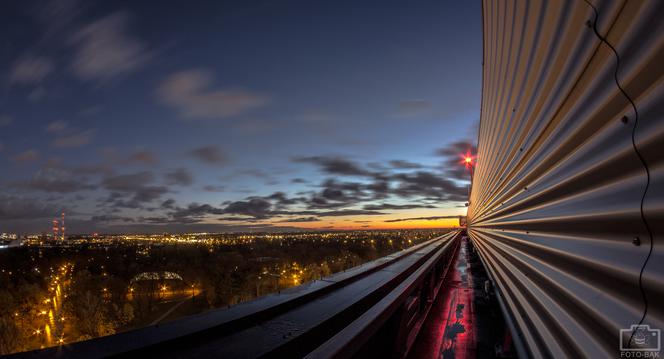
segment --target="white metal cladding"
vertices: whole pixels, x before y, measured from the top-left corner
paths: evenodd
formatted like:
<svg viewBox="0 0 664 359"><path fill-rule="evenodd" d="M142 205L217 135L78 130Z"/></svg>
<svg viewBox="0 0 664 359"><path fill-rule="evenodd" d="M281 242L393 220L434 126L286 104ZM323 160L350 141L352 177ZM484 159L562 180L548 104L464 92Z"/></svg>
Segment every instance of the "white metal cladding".
<svg viewBox="0 0 664 359"><path fill-rule="evenodd" d="M646 173L632 147L631 135L636 113L615 82L616 57L586 23L595 19L592 9L584 0L554 1L485 1L483 5L484 51L482 106L477 160L468 212L469 232L492 276L525 351L519 354L536 357L616 357L619 351L619 330L639 322L644 310L644 303L638 287L639 273L650 248L650 239L640 217L640 203L646 184ZM620 57L618 81L634 102L638 111L638 124L635 135L637 146L649 166L651 179L644 205L644 212L654 235L654 250L642 277L649 305L645 323L664 331L664 100L664 1L593 1L598 11L597 29L617 51ZM639 237L641 245L632 244L635 237Z"/></svg>

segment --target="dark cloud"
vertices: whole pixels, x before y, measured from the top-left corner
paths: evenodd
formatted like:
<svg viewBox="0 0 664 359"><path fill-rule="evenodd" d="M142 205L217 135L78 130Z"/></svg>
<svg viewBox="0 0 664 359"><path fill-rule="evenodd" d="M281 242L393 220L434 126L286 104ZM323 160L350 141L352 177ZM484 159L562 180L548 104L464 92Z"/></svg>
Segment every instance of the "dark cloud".
<svg viewBox="0 0 664 359"><path fill-rule="evenodd" d="M173 171L169 172L164 175L169 185L174 185L187 186L192 184L194 179L192 174L187 170L183 168L180 168Z"/></svg>
<svg viewBox="0 0 664 359"><path fill-rule="evenodd" d="M205 163L213 165L220 165L226 163L227 160L225 155L221 151L220 149L214 146L204 146L195 149L189 152L190 155L199 160Z"/></svg>
<svg viewBox="0 0 664 359"><path fill-rule="evenodd" d="M369 195L365 190L366 186L364 184L356 182L341 182L334 179L326 179L320 186L322 190L311 194L308 200L304 201L309 209L326 208L335 208L353 205L367 199Z"/></svg>
<svg viewBox="0 0 664 359"><path fill-rule="evenodd" d="M460 157L467 152L469 152L473 154L477 154L477 149L473 141L467 140L462 140L460 141L453 142L444 147L440 148L436 150L436 154L440 156L447 157L455 157L456 159L460 159Z"/></svg>
<svg viewBox="0 0 664 359"><path fill-rule="evenodd" d="M398 205L386 203L374 205L366 205L362 208L368 210L394 210L407 209L428 208L436 208L436 206L425 204L412 204Z"/></svg>
<svg viewBox="0 0 664 359"><path fill-rule="evenodd" d="M293 198L288 198L285 193L281 192L276 192L271 195L265 198L271 200L275 201L277 206L286 206L295 204L301 201L301 199Z"/></svg>
<svg viewBox="0 0 664 359"><path fill-rule="evenodd" d="M194 221L186 223L180 223L174 222L170 217L156 217L139 217L136 224L115 224L104 227L100 230L106 233L134 233L157 234L166 232L175 233L209 232L209 233L232 232L290 232L303 231L303 229L289 226L275 226L267 223L245 224L205 223L198 223Z"/></svg>
<svg viewBox="0 0 664 359"><path fill-rule="evenodd" d="M114 176L103 179L103 184L107 189L115 191L134 191L138 188L144 187L154 181L154 174L151 172L144 171L136 173Z"/></svg>
<svg viewBox="0 0 664 359"><path fill-rule="evenodd" d="M289 182L296 184L303 184L308 183L305 179L299 178L294 178Z"/></svg>
<svg viewBox="0 0 664 359"><path fill-rule="evenodd" d="M0 194L0 221L11 220L28 220L46 218L57 216L59 212L57 208L52 208L41 201L31 198L20 196Z"/></svg>
<svg viewBox="0 0 664 359"><path fill-rule="evenodd" d="M440 216L422 217L404 218L387 220L383 221L385 222L401 222L405 221L424 220L431 221L435 220L446 219L453 219L461 217L457 215L455 216Z"/></svg>
<svg viewBox="0 0 664 359"><path fill-rule="evenodd" d="M56 168L45 168L38 171L29 182L16 183L17 187L33 190L48 192L63 193L68 193L86 190L91 190L97 187L84 182L82 178L74 175L62 169Z"/></svg>
<svg viewBox="0 0 664 359"><path fill-rule="evenodd" d="M136 173L114 176L105 178L101 183L105 188L113 192L109 198L115 206L131 208L136 208L140 207L142 203L150 202L159 198L164 194L168 193L169 189L163 186L152 185L155 179L154 173L150 172L145 171ZM125 196L130 196L130 201L126 201Z"/></svg>
<svg viewBox="0 0 664 359"><path fill-rule="evenodd" d="M175 201L174 199L166 199L160 206L163 208L170 209L174 209Z"/></svg>
<svg viewBox="0 0 664 359"><path fill-rule="evenodd" d="M229 204L224 208L222 213L226 214L241 215L246 216L253 217L257 219L264 219L269 217L271 213L270 212L272 205L269 201L263 198L252 198L246 201L239 201L233 202Z"/></svg>
<svg viewBox="0 0 664 359"><path fill-rule="evenodd" d="M135 222L135 219L130 217L119 216L115 215L96 215L98 216L93 216L89 219L93 222L116 222L131 223Z"/></svg>
<svg viewBox="0 0 664 359"><path fill-rule="evenodd" d="M349 216L372 215L384 215L388 213L378 211L366 210L361 210L349 209L347 210L324 211L320 212L312 213L309 214L314 214L320 217L326 217ZM304 213L306 212L301 212Z"/></svg>
<svg viewBox="0 0 664 359"><path fill-rule="evenodd" d="M150 202L159 198L164 194L170 192L168 188L163 186L146 186L139 189L134 193L133 198L134 201L143 202Z"/></svg>
<svg viewBox="0 0 664 359"><path fill-rule="evenodd" d="M442 200L459 201L464 201L468 190L464 187L460 187L450 180L429 172L422 171L418 171L414 173L402 174L398 174L394 176L400 182L397 188L394 189L394 193L403 197L411 197L418 196L438 199Z"/></svg>
<svg viewBox="0 0 664 359"><path fill-rule="evenodd" d="M462 140L451 143L444 147L436 150L436 155L443 157L442 167L446 177L457 180L468 181L469 179L469 172L461 162L465 154L469 153L476 156L477 149L473 141L467 140Z"/></svg>
<svg viewBox="0 0 664 359"><path fill-rule="evenodd" d="M180 223L199 221L204 217L208 215L219 215L225 213L225 211L219 208L214 207L208 204L191 203L185 208L178 208L170 214L173 221Z"/></svg>
<svg viewBox="0 0 664 359"><path fill-rule="evenodd" d="M297 223L312 222L316 222L320 221L320 219L316 217L311 216L309 217L302 217L294 218L278 221L278 223Z"/></svg>
<svg viewBox="0 0 664 359"><path fill-rule="evenodd" d="M372 199L375 200L384 199L388 197L390 193L390 187L389 180L384 178L376 178L373 182L365 186L367 190L371 191L372 195Z"/></svg>
<svg viewBox="0 0 664 359"><path fill-rule="evenodd" d="M330 174L336 175L359 176L367 176L371 174L370 172L364 169L355 162L339 157L317 156L311 156L309 157L294 157L292 161L302 163L311 163L319 166L323 172Z"/></svg>
<svg viewBox="0 0 664 359"><path fill-rule="evenodd" d="M398 169L419 169L423 167L422 165L416 163L403 160L391 160L393 161L389 161L389 165L393 168Z"/></svg>

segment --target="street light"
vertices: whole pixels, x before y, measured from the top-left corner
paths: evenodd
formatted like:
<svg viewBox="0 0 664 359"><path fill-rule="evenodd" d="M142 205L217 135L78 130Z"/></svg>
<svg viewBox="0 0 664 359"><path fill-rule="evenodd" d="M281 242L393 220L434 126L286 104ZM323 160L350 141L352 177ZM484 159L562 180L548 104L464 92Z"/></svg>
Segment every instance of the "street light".
<svg viewBox="0 0 664 359"><path fill-rule="evenodd" d="M470 194L473 180L474 172L474 168L475 164L476 156L473 156L469 149L465 154L459 155L462 159L460 163L461 163L469 170L471 183L469 186L469 191L468 195L470 201Z"/></svg>

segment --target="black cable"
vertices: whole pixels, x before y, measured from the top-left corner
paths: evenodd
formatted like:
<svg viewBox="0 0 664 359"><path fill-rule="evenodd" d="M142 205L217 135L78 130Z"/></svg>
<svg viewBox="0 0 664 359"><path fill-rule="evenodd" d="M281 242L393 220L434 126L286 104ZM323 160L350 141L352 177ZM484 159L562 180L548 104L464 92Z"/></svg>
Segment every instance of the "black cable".
<svg viewBox="0 0 664 359"><path fill-rule="evenodd" d="M611 49L616 59L616 65L614 73L614 81L621 92L627 99L630 103L634 111L635 118L631 134L631 140L633 149L640 161L646 172L647 177L646 185L641 198L640 205L640 213L641 219L648 233L650 241L650 246L648 254L640 270L638 282L639 287L644 303L644 309L643 314L637 326L642 325L646 317L648 309L648 302L646 293L642 281L643 274L649 260L653 251L653 235L644 213L644 203L650 184L650 173L649 168L644 158L639 151L635 140L635 136L638 123L638 113L636 105L619 83L618 78L618 73L620 65L620 58L618 53L614 47L597 31L597 23L599 15L595 6L587 0L584 0L592 9L594 13L594 19L592 24L592 28L596 36ZM631 348L631 344L636 330L636 327L630 337L627 348Z"/></svg>

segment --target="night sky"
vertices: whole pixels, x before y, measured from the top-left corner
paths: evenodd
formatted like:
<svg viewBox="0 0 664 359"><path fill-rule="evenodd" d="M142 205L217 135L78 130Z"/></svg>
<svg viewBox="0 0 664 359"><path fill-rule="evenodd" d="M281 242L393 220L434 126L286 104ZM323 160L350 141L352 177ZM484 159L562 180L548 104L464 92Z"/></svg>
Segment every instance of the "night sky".
<svg viewBox="0 0 664 359"><path fill-rule="evenodd" d="M332 1L50 1L4 1L0 7L0 26L3 34L0 46L0 232L38 233L50 230L50 220L66 210L68 233L164 232L271 230L296 227L321 229L444 227L458 223L454 216L465 213L468 177L458 158L476 142L480 106L482 34L480 1Z"/></svg>

